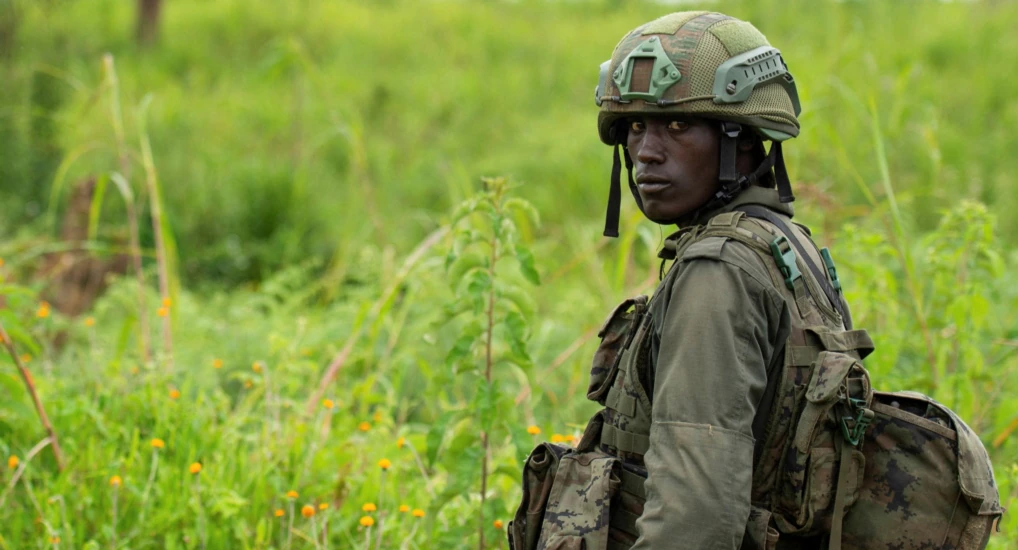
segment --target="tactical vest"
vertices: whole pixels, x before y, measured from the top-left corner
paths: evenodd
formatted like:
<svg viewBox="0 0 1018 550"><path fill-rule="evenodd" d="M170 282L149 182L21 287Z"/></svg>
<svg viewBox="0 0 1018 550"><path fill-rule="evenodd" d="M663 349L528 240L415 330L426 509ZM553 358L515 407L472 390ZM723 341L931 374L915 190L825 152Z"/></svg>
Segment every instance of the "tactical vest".
<svg viewBox="0 0 1018 550"><path fill-rule="evenodd" d="M750 206L712 217L706 224L683 229L667 239L661 257L674 262L651 301L642 296L624 301L609 316L597 335L602 340L594 356L587 396L605 407L590 420L576 448L546 442L534 449L524 466L522 502L508 530L511 550L557 549L622 550L632 547L639 535L636 525L646 500L644 455L649 448L653 388L650 308L662 291L666 293L687 264L716 252L727 241L739 242L760 255L776 289L783 293L791 318L791 332L785 344L782 369L771 376L754 425L755 448L751 508L741 549L767 550L800 548L842 550L951 548L957 550L983 550L995 523L1003 513L989 458L978 436L950 409L917 392L874 392L862 359L874 350L866 330L853 330L832 259L826 249L817 250L807 230L762 207Z"/></svg>

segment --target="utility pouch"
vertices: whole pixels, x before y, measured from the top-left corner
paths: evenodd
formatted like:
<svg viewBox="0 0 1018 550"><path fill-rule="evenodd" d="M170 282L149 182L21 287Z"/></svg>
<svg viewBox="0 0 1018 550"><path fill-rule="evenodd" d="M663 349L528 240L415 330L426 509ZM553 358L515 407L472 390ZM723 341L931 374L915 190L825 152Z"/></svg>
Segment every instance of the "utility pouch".
<svg viewBox="0 0 1018 550"><path fill-rule="evenodd" d="M598 333L601 342L595 353L590 373L590 381L587 392L587 398L604 406L610 388L618 371L623 352L633 339L640 321L646 312L648 299L646 296L638 296L624 301L615 308L602 325Z"/></svg>
<svg viewBox="0 0 1018 550"><path fill-rule="evenodd" d="M621 462L617 458L598 451L583 452L559 444L543 443L532 452L524 467L523 499L509 527L510 550L605 550L608 545L609 522L611 501L618 491L621 483Z"/></svg>
<svg viewBox="0 0 1018 550"><path fill-rule="evenodd" d="M858 498L865 462L864 454L856 448L873 415L869 407L872 397L868 374L860 361L851 355L837 351L821 351L812 363L810 379L800 403L793 439L784 459L780 488L777 493L775 521L782 533L809 536L830 532L836 514L835 499L839 490L844 490L842 509L851 506Z"/></svg>

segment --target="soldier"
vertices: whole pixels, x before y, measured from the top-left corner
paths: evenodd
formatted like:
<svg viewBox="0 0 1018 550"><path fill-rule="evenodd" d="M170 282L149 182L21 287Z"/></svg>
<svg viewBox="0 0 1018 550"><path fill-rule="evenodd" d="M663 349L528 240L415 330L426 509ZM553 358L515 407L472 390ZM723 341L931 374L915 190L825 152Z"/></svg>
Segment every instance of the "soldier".
<svg viewBox="0 0 1018 550"><path fill-rule="evenodd" d="M668 240L662 258L677 260L649 303L644 324L627 351L607 401L600 450L621 457L628 473L648 476L642 492L646 502L632 529L613 516L613 543L635 541L634 549L735 550L742 545L754 500L754 466L773 397L767 393L768 381L780 374L796 304L786 300L787 290L775 283L771 265L747 244L724 237L702 239L683 251L683 238L704 230L709 225L747 228L769 243L783 234L771 223L749 224L732 216L778 219L790 230L783 245L806 252L817 263L823 262L806 229L791 224L793 198L781 151L782 142L799 135L799 100L794 82L780 54L752 24L717 13L680 12L647 23L626 34L604 66L596 95L599 137L615 150L605 236L617 236L623 157L631 193L644 214L655 223L680 226L681 231ZM801 307L816 323L838 328L850 327L849 310L826 273L819 278L833 288L827 293L809 287L802 299L818 307ZM818 547L818 541L801 541L806 548ZM764 141L772 142L765 154Z"/></svg>
<svg viewBox="0 0 1018 550"><path fill-rule="evenodd" d="M807 228L791 221L793 194L782 156L781 143L799 134L799 103L795 83L781 56L752 24L717 13L680 11L628 32L605 63L595 92L600 140L615 148L605 234L617 237L623 165L634 200L651 221L680 228L666 239L659 257L674 261L651 298L635 297L616 307L600 331L587 396L605 407L592 418L576 448L544 443L533 450L524 467L522 503L508 529L512 550L622 549L759 550L792 549L845 550L950 548L973 550L985 549L993 524L1003 513L989 458L978 436L949 409L916 392L874 392L862 361L874 348L867 331L854 328L830 252L816 247Z"/></svg>

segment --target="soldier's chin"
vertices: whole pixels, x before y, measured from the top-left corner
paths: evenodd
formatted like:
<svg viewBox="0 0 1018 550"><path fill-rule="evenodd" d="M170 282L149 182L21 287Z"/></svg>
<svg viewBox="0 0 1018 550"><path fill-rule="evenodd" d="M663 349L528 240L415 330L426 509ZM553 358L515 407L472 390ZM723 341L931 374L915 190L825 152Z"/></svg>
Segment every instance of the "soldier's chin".
<svg viewBox="0 0 1018 550"><path fill-rule="evenodd" d="M676 223L676 220L680 219L685 213L676 208L665 208L656 201L649 201L644 203L644 214L647 219L655 223L662 225L671 225Z"/></svg>

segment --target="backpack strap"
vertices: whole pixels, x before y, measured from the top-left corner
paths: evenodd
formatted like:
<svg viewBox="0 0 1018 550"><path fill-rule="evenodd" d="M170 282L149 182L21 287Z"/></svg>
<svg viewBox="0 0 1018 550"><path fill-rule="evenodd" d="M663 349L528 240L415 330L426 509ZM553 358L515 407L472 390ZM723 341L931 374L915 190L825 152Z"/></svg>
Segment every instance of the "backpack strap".
<svg viewBox="0 0 1018 550"><path fill-rule="evenodd" d="M794 247L815 278L830 303L843 319L847 329L851 329L849 317L840 298L828 279L827 274L816 265L791 229L785 221L768 209L755 205L747 205L738 207L749 216L755 218L763 219L775 225Z"/></svg>

